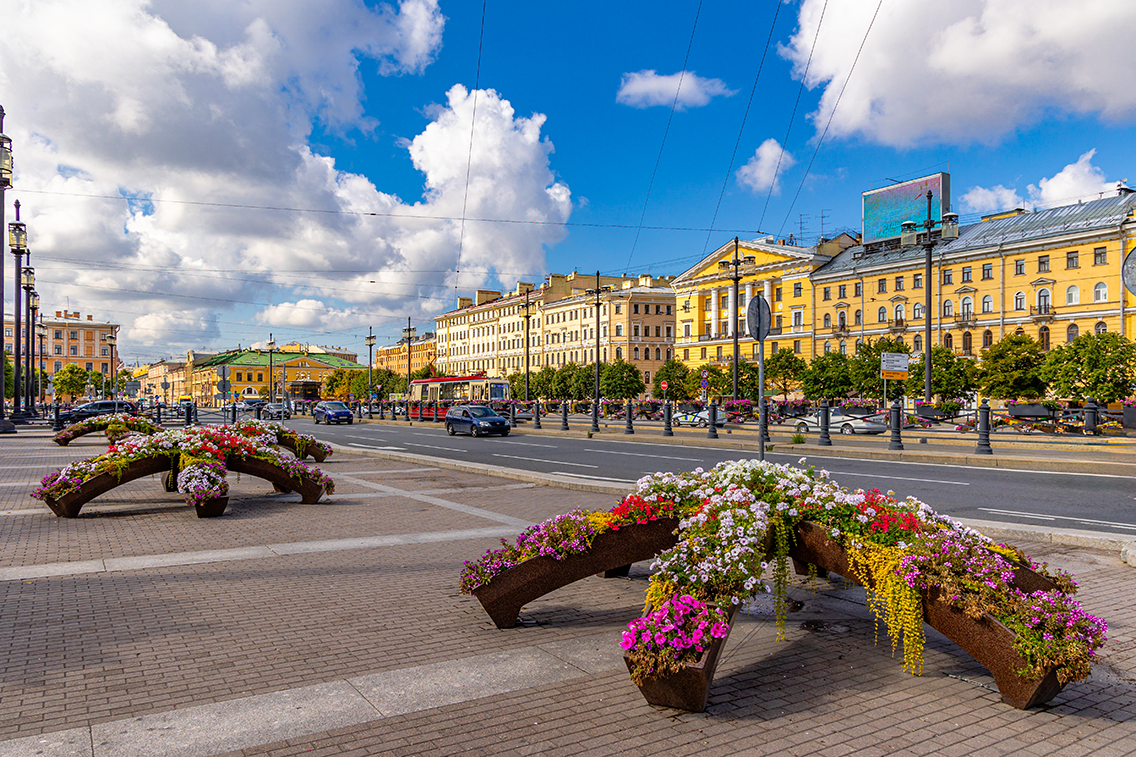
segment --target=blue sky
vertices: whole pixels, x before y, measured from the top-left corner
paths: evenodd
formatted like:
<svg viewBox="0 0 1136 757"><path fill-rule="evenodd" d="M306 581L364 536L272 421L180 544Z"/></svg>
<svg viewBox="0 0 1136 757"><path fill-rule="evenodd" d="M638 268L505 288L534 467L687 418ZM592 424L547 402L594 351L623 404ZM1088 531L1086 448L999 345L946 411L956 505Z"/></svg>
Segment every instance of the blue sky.
<svg viewBox="0 0 1136 757"><path fill-rule="evenodd" d="M16 156L16 186L6 201L21 200L46 309L70 308L123 323L123 356L143 361L200 350L294 339L357 348L371 325L382 344L394 341L408 316L421 331L473 287L495 288L561 271L675 274L733 236L800 235L808 242L842 227L859 229L861 191L941 170L952 174L952 208L966 219L1014 205L1049 206L1096 196L1135 172L1130 138L1136 103L1125 31L1136 19L1136 6L1092 0L961 0L936 8L915 0L764 2L484 3L466 1L405 0L393 8L357 2L97 0L87 3L47 1L7 8L14 32L0 41L0 97Z"/></svg>

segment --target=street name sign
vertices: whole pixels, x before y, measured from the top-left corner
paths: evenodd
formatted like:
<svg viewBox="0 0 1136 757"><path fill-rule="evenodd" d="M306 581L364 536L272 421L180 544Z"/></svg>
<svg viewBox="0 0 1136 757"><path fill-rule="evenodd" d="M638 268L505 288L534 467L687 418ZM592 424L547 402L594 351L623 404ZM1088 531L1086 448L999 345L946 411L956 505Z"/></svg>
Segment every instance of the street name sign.
<svg viewBox="0 0 1136 757"><path fill-rule="evenodd" d="M910 358L909 355L901 353L881 353L881 378L888 379L906 380L908 376Z"/></svg>

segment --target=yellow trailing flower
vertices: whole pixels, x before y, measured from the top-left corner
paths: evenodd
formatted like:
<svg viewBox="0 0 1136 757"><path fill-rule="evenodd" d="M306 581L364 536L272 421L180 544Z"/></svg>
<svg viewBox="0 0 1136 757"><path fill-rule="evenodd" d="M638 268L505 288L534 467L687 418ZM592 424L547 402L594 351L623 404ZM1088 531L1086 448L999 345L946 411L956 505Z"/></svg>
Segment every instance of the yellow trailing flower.
<svg viewBox="0 0 1136 757"><path fill-rule="evenodd" d="M615 517L611 512L592 511L588 511L587 518L594 530L596 535L603 533L611 529Z"/></svg>
<svg viewBox="0 0 1136 757"><path fill-rule="evenodd" d="M876 620L877 643L879 622L885 622L893 653L902 644L905 669L913 675L921 675L923 668L923 650L925 642L922 598L919 591L909 586L897 571L905 553L899 547L849 541L846 548L852 570L858 580L866 587L868 606Z"/></svg>
<svg viewBox="0 0 1136 757"><path fill-rule="evenodd" d="M666 601L678 592L678 588L673 583L660 579L656 576L652 576L646 594L646 600L643 613L646 614L651 611L657 609Z"/></svg>

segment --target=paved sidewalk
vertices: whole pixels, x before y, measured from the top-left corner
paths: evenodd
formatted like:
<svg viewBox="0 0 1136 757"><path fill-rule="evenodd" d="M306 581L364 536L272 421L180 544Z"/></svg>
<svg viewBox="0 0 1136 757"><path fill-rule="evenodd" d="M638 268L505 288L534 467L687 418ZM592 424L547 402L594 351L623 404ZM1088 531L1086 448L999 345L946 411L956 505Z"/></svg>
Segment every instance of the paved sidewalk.
<svg viewBox="0 0 1136 757"><path fill-rule="evenodd" d="M616 494L567 490L418 463L338 452L321 467L337 480L337 493L322 505L306 506L256 478L234 476L229 510L222 519L201 519L155 480L136 480L97 499L75 520L57 519L27 494L52 467L103 449L93 435L62 449L30 435L0 441L0 678L0 756L165 755L580 754L1136 754L1136 573L1113 552L1039 542L1023 544L1036 558L1075 572L1086 608L1110 622L1109 641L1093 678L1070 685L1046 708L1022 713L1000 703L985 669L930 630L923 677L907 676L886 644L876 646L862 591L827 582L793 589L803 608L790 616L786 641L776 641L773 617L760 607L737 624L725 649L707 714L680 713L648 706L628 678L618 647L619 631L641 611L648 565L637 564L628 579L586 578L524 608L520 628L497 630L475 600L456 591L460 566L527 524L576 507L610 508Z"/></svg>

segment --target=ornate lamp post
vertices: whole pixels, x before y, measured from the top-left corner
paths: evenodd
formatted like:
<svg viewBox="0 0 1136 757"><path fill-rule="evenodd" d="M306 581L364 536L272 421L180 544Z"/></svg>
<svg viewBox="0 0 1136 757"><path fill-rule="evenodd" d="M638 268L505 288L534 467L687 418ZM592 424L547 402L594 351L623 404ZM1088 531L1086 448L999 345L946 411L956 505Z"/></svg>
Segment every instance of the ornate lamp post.
<svg viewBox="0 0 1136 757"><path fill-rule="evenodd" d="M731 321L730 328L733 338L733 400L739 400L738 377L739 347L738 321L739 305L739 283L742 277L738 269L747 261L740 259L738 254L739 238L735 237L735 247L732 260L719 261L719 269L724 272L728 272L732 268L733 272L727 276L733 283L733 306L731 310Z"/></svg>
<svg viewBox="0 0 1136 757"><path fill-rule="evenodd" d="M601 364L600 341L600 307L603 294L610 291L611 287L600 287L600 270L596 271L596 285L594 289L588 289L587 294L594 297L595 319L596 317L595 332L596 345L595 350L595 362L596 366L595 375L594 400L592 410L592 422L591 429L594 433L599 431L600 382Z"/></svg>
<svg viewBox="0 0 1136 757"><path fill-rule="evenodd" d="M16 212L16 221L9 224L9 245L15 260L14 287L13 297L14 301L14 330L13 334L14 346L13 354L14 382L12 419L22 418L23 414L21 410L22 381L21 377L22 367L21 362L22 355L21 346L22 310L21 306L22 264L23 255L28 253L26 225L19 221L20 204L18 199L14 205Z"/></svg>
<svg viewBox="0 0 1136 757"><path fill-rule="evenodd" d="M530 362L530 308L536 305L529 300L530 290L526 289L525 294L525 300L522 305L525 315L525 355L524 359L525 363L525 401L529 402Z"/></svg>
<svg viewBox="0 0 1136 757"><path fill-rule="evenodd" d="M116 337L113 332L106 337L106 341L110 348L110 372L112 379L111 387L112 391L112 398L117 400L117 370L115 362L115 355Z"/></svg>
<svg viewBox="0 0 1136 757"><path fill-rule="evenodd" d="M36 316L39 308L39 297L34 288L34 270L26 267L25 272L26 283L25 288L27 308L26 344L25 373L26 377L25 404L26 411L32 415L36 415L35 400L38 394L37 383L35 353Z"/></svg>
<svg viewBox="0 0 1136 757"><path fill-rule="evenodd" d="M11 139L2 133L5 110L0 105L0 230L4 229L6 204L5 197L5 190L11 187L13 171ZM5 417L5 408L4 404L6 392L5 381L3 377L3 362L6 358L3 330L0 328L0 433L15 433L16 429ZM0 249L0 325L4 320L4 257Z"/></svg>
<svg viewBox="0 0 1136 757"><path fill-rule="evenodd" d="M368 395L367 399L368 405L368 410L373 397L372 377L373 355L373 348L376 343L376 339L373 333L373 328L369 326L369 333L364 342L368 348Z"/></svg>
<svg viewBox="0 0 1136 757"><path fill-rule="evenodd" d="M35 328L39 343L39 375L38 373L40 405L46 411L46 383L45 379L46 371L46 362L45 341L47 333L46 327L42 322L42 316L40 316L40 321L36 324ZM38 308L38 295L36 303Z"/></svg>
<svg viewBox="0 0 1136 757"><path fill-rule="evenodd" d="M275 387L274 370L273 355L276 345L273 338L273 336L270 332L270 338L266 345L268 350L270 359L269 374L269 403L274 402L274 391Z"/></svg>
<svg viewBox="0 0 1136 757"><path fill-rule="evenodd" d="M411 396L410 392L411 370L411 362L412 342L416 334L416 328L412 327L410 317L407 318L407 326L402 332L407 349L407 385L405 402L406 406L406 421L411 422L410 411L410 406Z"/></svg>

